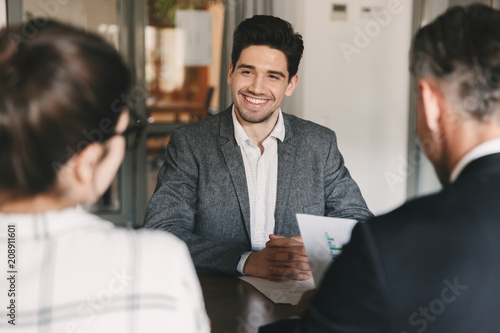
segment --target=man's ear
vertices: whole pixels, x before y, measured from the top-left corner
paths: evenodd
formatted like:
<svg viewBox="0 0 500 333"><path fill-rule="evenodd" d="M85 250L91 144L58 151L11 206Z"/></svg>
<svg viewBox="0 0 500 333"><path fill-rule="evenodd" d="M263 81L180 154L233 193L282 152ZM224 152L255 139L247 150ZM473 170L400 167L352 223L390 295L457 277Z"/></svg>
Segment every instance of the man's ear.
<svg viewBox="0 0 500 333"><path fill-rule="evenodd" d="M436 132L440 130L440 126L443 115L443 97L441 92L438 87L434 84L426 80L418 80L418 87L421 98L422 106L421 114L424 118L425 123L429 130Z"/></svg>
<svg viewBox="0 0 500 333"><path fill-rule="evenodd" d="M285 95L289 97L290 96L291 96L296 87L298 83L298 75L294 75L291 79L289 83L288 84L287 88L285 92Z"/></svg>
<svg viewBox="0 0 500 333"><path fill-rule="evenodd" d="M227 81L228 85L232 86L232 80L233 68L233 64L231 63L230 62L228 76Z"/></svg>

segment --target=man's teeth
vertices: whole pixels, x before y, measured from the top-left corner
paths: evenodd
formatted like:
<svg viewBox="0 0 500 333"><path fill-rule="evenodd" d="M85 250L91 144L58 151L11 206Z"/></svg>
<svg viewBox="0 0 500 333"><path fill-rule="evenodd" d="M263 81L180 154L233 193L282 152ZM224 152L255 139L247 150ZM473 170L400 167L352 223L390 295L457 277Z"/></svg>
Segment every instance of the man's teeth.
<svg viewBox="0 0 500 333"><path fill-rule="evenodd" d="M264 104L267 100L256 99L248 97L245 97L246 100L254 104Z"/></svg>

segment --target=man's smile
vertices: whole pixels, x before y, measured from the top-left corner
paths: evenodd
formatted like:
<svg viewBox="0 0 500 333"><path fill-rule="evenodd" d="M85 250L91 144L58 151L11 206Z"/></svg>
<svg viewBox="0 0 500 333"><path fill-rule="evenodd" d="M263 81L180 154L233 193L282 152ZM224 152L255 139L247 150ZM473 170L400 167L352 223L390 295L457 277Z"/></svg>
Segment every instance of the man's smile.
<svg viewBox="0 0 500 333"><path fill-rule="evenodd" d="M245 100L250 103L256 105L260 106L268 102L269 100L270 99L265 99L253 97L247 96L246 95L242 95Z"/></svg>

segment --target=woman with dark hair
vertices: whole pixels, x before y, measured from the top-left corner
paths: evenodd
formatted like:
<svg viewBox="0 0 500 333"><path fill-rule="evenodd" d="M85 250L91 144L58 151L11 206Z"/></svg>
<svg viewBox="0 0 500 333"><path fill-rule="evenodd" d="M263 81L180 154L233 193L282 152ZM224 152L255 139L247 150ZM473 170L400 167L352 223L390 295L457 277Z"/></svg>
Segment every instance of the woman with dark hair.
<svg viewBox="0 0 500 333"><path fill-rule="evenodd" d="M0 248L3 253L0 269L8 277L0 279L0 297L4 315L0 323L0 331L20 330L24 332L209 332L209 327L201 291L188 250L184 243L165 232L135 231L119 228L82 209L79 205L95 202L109 187L124 157L125 141L122 135L127 129L129 117L122 101L130 86L129 72L118 53L98 36L49 20L33 20L21 26L5 29L0 32Z"/></svg>

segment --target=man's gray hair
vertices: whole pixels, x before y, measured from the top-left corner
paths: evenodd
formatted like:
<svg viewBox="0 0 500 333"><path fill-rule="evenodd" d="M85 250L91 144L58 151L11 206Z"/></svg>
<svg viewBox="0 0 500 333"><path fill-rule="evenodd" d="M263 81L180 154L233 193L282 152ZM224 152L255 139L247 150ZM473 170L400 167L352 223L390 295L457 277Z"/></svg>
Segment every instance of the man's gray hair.
<svg viewBox="0 0 500 333"><path fill-rule="evenodd" d="M411 70L416 79L426 78L435 80L441 89L447 101L454 110L464 117L484 122L500 122L500 11L484 5L475 4L465 7L457 6L449 9L434 21L420 30L414 39L410 56Z"/></svg>

